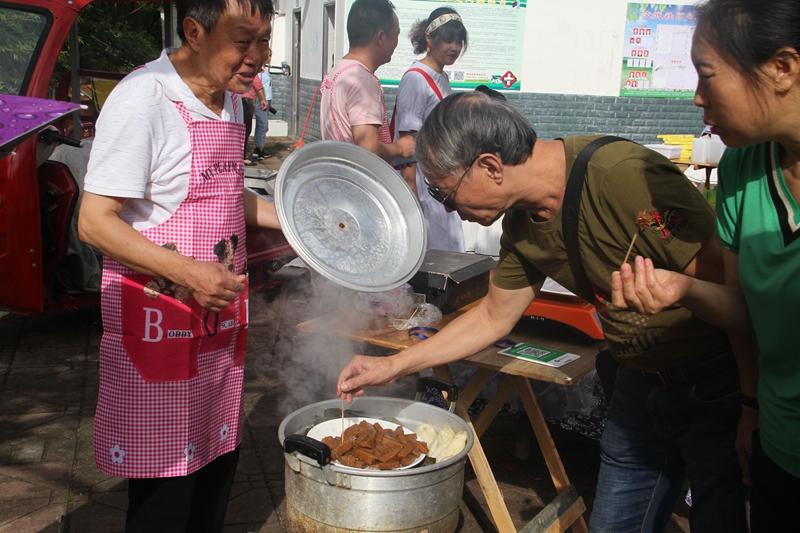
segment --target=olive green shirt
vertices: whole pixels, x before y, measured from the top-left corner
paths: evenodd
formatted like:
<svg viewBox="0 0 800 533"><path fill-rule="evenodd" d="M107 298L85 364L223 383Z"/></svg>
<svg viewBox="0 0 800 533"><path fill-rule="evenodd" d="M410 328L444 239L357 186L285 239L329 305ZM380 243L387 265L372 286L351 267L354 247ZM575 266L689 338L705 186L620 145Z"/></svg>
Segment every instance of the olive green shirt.
<svg viewBox="0 0 800 533"><path fill-rule="evenodd" d="M656 268L683 271L715 231L714 213L702 195L670 161L659 154L632 142L614 142L598 149L589 162L579 210L578 239L584 270L595 292L595 303L611 352L626 365L642 368L662 368L685 363L707 352L724 349L729 341L723 332L694 317L686 308L676 305L650 317L610 305L610 280L612 272L619 269L633 236L637 235L629 261L637 255L653 259ZM575 293L577 289L569 265L563 237L561 211L548 221L534 221L528 211L511 209L505 213L499 265L492 281L498 287L512 290L537 285L549 276ZM597 136L563 138L566 156L566 180L579 152ZM648 213L650 222L644 230L636 222L642 212Z"/></svg>

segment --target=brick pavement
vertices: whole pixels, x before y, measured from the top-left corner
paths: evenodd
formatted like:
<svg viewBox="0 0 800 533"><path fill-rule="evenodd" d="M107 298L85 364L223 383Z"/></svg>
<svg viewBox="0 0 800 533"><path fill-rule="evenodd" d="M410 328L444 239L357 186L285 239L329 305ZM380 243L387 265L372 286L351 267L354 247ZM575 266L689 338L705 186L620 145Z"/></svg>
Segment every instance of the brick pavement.
<svg viewBox="0 0 800 533"><path fill-rule="evenodd" d="M27 317L7 315L0 318L0 533L53 532L76 533L102 533L122 531L126 504L125 481L103 475L95 467L90 443L97 390L97 353L101 330L98 310L86 310L69 313ZM288 391L279 366L286 362L270 355L289 325L281 322L280 311L257 305L250 331L248 354L248 377L245 390L245 435L227 517L226 532L284 532L285 524L283 493L283 457L277 441L277 427L289 408L280 401ZM528 426L515 415L500 415L483 440L515 522L522 525L555 495L542 459L524 428ZM597 469L598 454L597 445L556 433L556 439L568 472L589 505ZM472 505L462 505L463 522L459 533L475 533L491 530L486 520L484 501L468 467L465 500ZM676 516L671 532L685 529L685 520ZM520 444L530 453L526 460L516 458ZM319 399L333 396L322 389Z"/></svg>

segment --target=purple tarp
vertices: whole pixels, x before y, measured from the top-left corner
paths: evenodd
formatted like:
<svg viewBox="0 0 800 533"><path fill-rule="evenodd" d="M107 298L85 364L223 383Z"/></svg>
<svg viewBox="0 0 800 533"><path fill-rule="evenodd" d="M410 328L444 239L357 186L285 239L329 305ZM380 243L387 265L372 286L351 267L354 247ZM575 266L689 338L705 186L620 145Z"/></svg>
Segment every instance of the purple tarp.
<svg viewBox="0 0 800 533"><path fill-rule="evenodd" d="M80 106L76 103L12 95L0 93L0 151L7 151L25 137L38 131Z"/></svg>

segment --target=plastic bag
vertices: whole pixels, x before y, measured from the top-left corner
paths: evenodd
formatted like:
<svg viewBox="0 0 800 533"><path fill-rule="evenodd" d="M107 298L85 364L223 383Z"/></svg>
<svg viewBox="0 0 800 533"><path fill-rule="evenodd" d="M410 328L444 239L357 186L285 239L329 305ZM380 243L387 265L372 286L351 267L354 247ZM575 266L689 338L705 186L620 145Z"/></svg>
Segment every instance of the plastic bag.
<svg viewBox="0 0 800 533"><path fill-rule="evenodd" d="M355 306L358 311L368 314L375 314L391 318L406 317L412 313L415 307L416 299L412 288L408 283L396 288L388 291L372 293L364 292L360 292L356 295Z"/></svg>
<svg viewBox="0 0 800 533"><path fill-rule="evenodd" d="M407 330L416 327L430 326L439 322L442 318L442 313L440 309L434 305L429 303L420 303L415 305L411 314L406 318L398 318L390 319L390 325L398 330Z"/></svg>

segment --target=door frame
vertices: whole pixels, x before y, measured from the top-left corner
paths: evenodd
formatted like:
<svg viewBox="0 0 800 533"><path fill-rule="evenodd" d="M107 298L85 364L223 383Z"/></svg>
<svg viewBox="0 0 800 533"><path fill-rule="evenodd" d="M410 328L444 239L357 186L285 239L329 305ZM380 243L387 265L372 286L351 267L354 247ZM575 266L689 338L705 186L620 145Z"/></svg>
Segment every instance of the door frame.
<svg viewBox="0 0 800 533"><path fill-rule="evenodd" d="M301 66L302 23L302 11L299 7L292 10L292 93L293 111L291 117L290 131L292 135L298 136L300 128L300 116L301 112L300 105L300 88Z"/></svg>

